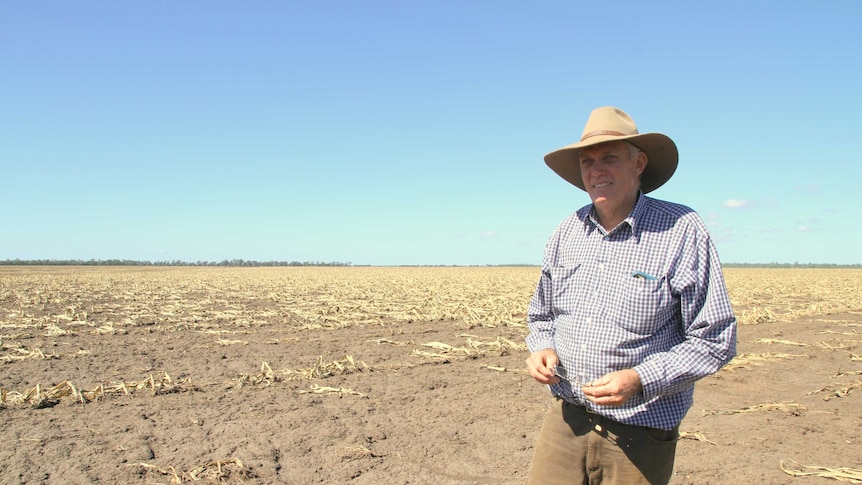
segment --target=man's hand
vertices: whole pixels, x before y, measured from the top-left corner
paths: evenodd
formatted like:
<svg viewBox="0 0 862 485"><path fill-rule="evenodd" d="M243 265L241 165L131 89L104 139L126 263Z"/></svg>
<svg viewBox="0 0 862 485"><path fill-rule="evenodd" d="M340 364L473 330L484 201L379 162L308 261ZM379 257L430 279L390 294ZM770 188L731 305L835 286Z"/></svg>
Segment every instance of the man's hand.
<svg viewBox="0 0 862 485"><path fill-rule="evenodd" d="M612 406L622 406L627 402L636 394L642 391L642 384L639 376L634 369L626 369L619 371L610 373L583 386L582 390L587 398L592 402L599 405Z"/></svg>
<svg viewBox="0 0 862 485"><path fill-rule="evenodd" d="M559 360L555 350L550 348L532 353L525 361L531 376L537 381L543 384L555 384L561 381L554 373L554 367L558 364Z"/></svg>

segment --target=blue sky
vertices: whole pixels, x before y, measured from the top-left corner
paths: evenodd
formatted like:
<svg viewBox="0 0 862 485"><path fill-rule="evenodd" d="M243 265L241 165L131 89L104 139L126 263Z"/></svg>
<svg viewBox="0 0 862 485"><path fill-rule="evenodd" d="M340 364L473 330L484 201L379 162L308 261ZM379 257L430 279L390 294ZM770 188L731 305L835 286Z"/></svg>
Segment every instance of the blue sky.
<svg viewBox="0 0 862 485"><path fill-rule="evenodd" d="M862 1L687 2L349 2L345 1L221 2L22 2L0 1L0 208L0 259L270 260L335 261L357 264L539 264L545 242L560 220L589 202L587 195L556 176L542 161L545 153L578 140L590 110L603 105L619 106L631 114L642 132L659 131L674 139L680 150L680 166L670 182L649 195L694 207L706 221L724 263L862 263L859 249L860 155Z"/></svg>

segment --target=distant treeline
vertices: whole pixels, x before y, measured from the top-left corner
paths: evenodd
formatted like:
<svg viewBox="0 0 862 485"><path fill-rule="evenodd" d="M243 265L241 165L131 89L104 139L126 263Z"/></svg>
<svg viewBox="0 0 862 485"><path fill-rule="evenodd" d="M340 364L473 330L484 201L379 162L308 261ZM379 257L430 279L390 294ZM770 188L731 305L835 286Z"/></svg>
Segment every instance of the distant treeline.
<svg viewBox="0 0 862 485"><path fill-rule="evenodd" d="M291 266L351 266L352 263L306 261L302 262L296 261L249 261L241 259L224 260L220 262L203 261L189 262L177 260L171 261L145 261L112 259L104 260L52 260L27 260L16 259L12 260L0 260L0 265L66 266L207 266L230 267L268 267Z"/></svg>
<svg viewBox="0 0 862 485"><path fill-rule="evenodd" d="M833 269L858 269L862 268L862 264L837 264L815 263L776 263L724 263L721 265L725 268L810 268Z"/></svg>
<svg viewBox="0 0 862 485"><path fill-rule="evenodd" d="M262 267L320 266L335 266L339 267L354 266L351 262L287 261L258 261L238 259L224 260L219 262L205 261L188 262L179 260L167 261L147 261L111 259L105 260L56 260L52 259L42 260L34 260L0 260L0 266L7 265L20 266L161 266ZM862 269L862 263L858 264L795 263L725 263L721 265L726 268L783 268ZM501 264L499 265L395 265L399 267L423 267L427 266L446 267L458 266L469 267L537 267L537 265L525 264Z"/></svg>

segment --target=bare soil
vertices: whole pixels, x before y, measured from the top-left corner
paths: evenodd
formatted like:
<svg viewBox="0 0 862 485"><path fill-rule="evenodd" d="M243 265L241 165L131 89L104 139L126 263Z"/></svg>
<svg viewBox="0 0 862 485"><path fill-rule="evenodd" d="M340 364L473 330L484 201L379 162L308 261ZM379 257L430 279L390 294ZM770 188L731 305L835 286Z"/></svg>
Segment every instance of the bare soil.
<svg viewBox="0 0 862 485"><path fill-rule="evenodd" d="M5 405L0 406L0 482L7 484L62 483L175 483L316 484L518 484L524 481L533 452L533 440L551 400L546 388L533 382L523 370L526 351L494 350L469 355L453 351L443 357L422 356L413 351L443 352L423 344L442 342L467 349L467 340L489 342L504 338L522 344L526 329L513 327L459 329L447 322L390 322L383 319L380 324L327 329L299 329L283 322L249 326L226 337L189 328L141 325L108 334L85 332L5 338L4 347L40 349L47 357L0 361L0 386L7 392ZM673 484L816 484L832 482L824 477L794 477L781 469L807 470L803 466L862 468L862 395L859 354L862 343L862 313L849 313L739 327L739 353L762 357L698 382L695 404L682 424ZM11 397L39 384L41 393L67 380L94 400L68 397L14 404ZM312 369L319 363L342 362L342 366L305 380L283 370ZM119 382L143 385L123 392L110 391ZM798 342L803 346L761 339ZM344 357L354 357L355 369Z"/></svg>

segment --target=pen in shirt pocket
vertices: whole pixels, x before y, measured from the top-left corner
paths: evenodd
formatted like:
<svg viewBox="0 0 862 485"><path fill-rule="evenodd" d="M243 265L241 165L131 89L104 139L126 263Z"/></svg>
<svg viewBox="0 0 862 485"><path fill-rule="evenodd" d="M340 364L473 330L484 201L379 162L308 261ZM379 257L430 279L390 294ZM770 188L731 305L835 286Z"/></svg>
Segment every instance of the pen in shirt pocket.
<svg viewBox="0 0 862 485"><path fill-rule="evenodd" d="M632 277L636 279L647 280L657 280L657 278L656 277L644 272L640 271L636 271L632 273Z"/></svg>

